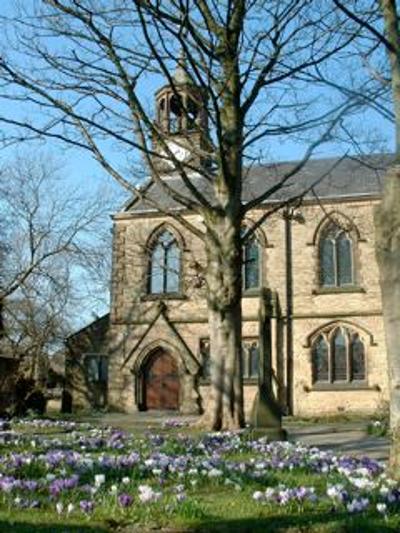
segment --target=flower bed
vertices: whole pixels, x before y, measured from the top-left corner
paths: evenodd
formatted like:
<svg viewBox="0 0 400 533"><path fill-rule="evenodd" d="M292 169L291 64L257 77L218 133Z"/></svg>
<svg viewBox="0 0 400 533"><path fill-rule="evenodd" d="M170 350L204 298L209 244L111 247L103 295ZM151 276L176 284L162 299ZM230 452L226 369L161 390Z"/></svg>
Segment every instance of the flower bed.
<svg viewBox="0 0 400 533"><path fill-rule="evenodd" d="M98 429L87 424L42 420L11 423L11 431L0 432L0 519L5 520L28 520L33 524L46 519L46 523L97 524L105 528L109 522L124 525L131 523L157 527L210 525L218 522L245 527L256 519L251 528L274 524L289 527L308 520L310 529L338 522L338 527L350 521L360 527L363 522L381 527L388 525L400 528L400 486L387 476L381 464L367 458L359 459L341 456L297 443L281 442L268 442L265 438L253 439L250 432L210 433L195 437L182 434L161 435L151 434L134 436L111 428ZM41 432L53 427L65 433L55 437ZM36 429L33 436L17 430L30 424Z"/></svg>

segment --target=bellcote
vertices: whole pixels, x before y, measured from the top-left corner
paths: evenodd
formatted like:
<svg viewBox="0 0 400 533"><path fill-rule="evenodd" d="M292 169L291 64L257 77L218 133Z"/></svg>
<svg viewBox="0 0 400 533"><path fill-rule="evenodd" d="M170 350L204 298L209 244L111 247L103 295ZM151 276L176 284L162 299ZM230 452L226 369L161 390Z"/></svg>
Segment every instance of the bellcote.
<svg viewBox="0 0 400 533"><path fill-rule="evenodd" d="M182 58L178 62L176 70L172 77L172 83L164 86L155 93L156 115L156 125L169 149L179 161L195 166L209 164L209 155L210 147L207 110L207 100L203 90L194 83L189 74ZM161 173L173 172L175 166L173 160L168 161L168 155L162 141L155 136L153 142L153 150L162 154L164 158L156 158L156 168Z"/></svg>

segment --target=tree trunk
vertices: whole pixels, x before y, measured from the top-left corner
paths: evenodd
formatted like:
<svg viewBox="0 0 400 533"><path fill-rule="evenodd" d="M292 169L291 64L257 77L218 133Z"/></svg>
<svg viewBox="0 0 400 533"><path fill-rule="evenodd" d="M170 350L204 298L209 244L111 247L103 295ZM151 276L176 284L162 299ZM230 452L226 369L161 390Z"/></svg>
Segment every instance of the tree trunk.
<svg viewBox="0 0 400 533"><path fill-rule="evenodd" d="M400 195L400 165L396 164L386 175L384 191L382 202L375 210L376 253L380 274L383 313L386 341L389 376L390 413L390 422L392 441L390 460L390 467L393 475L400 478L400 344L399 340L400 324Z"/></svg>
<svg viewBox="0 0 400 533"><path fill-rule="evenodd" d="M242 262L240 236L240 223L225 216L210 224L207 233L206 245L207 259L207 280L208 292L207 296L209 320L210 341L211 389L209 398L205 406L205 412L199 424L213 430L222 430L237 429L244 426L241 344L241 297L242 289L241 268Z"/></svg>

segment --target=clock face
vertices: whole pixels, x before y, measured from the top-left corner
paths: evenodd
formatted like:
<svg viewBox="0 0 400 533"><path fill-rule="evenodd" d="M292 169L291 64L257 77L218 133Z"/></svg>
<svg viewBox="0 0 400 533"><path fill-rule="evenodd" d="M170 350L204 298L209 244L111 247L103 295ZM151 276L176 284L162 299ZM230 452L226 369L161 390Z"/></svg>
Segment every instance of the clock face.
<svg viewBox="0 0 400 533"><path fill-rule="evenodd" d="M173 141L170 141L167 143L169 148L176 158L177 160L182 162L188 159L189 154L189 150Z"/></svg>

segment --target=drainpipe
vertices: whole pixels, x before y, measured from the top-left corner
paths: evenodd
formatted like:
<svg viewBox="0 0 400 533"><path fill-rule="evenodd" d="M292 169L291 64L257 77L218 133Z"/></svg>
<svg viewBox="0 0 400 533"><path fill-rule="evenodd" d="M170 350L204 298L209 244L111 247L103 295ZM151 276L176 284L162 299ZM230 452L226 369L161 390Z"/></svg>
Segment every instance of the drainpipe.
<svg viewBox="0 0 400 533"><path fill-rule="evenodd" d="M286 368L287 390L286 398L287 404L288 414L293 414L293 269L292 232L292 217L288 208L284 212L285 234L285 245L286 285L285 289L286 293Z"/></svg>

